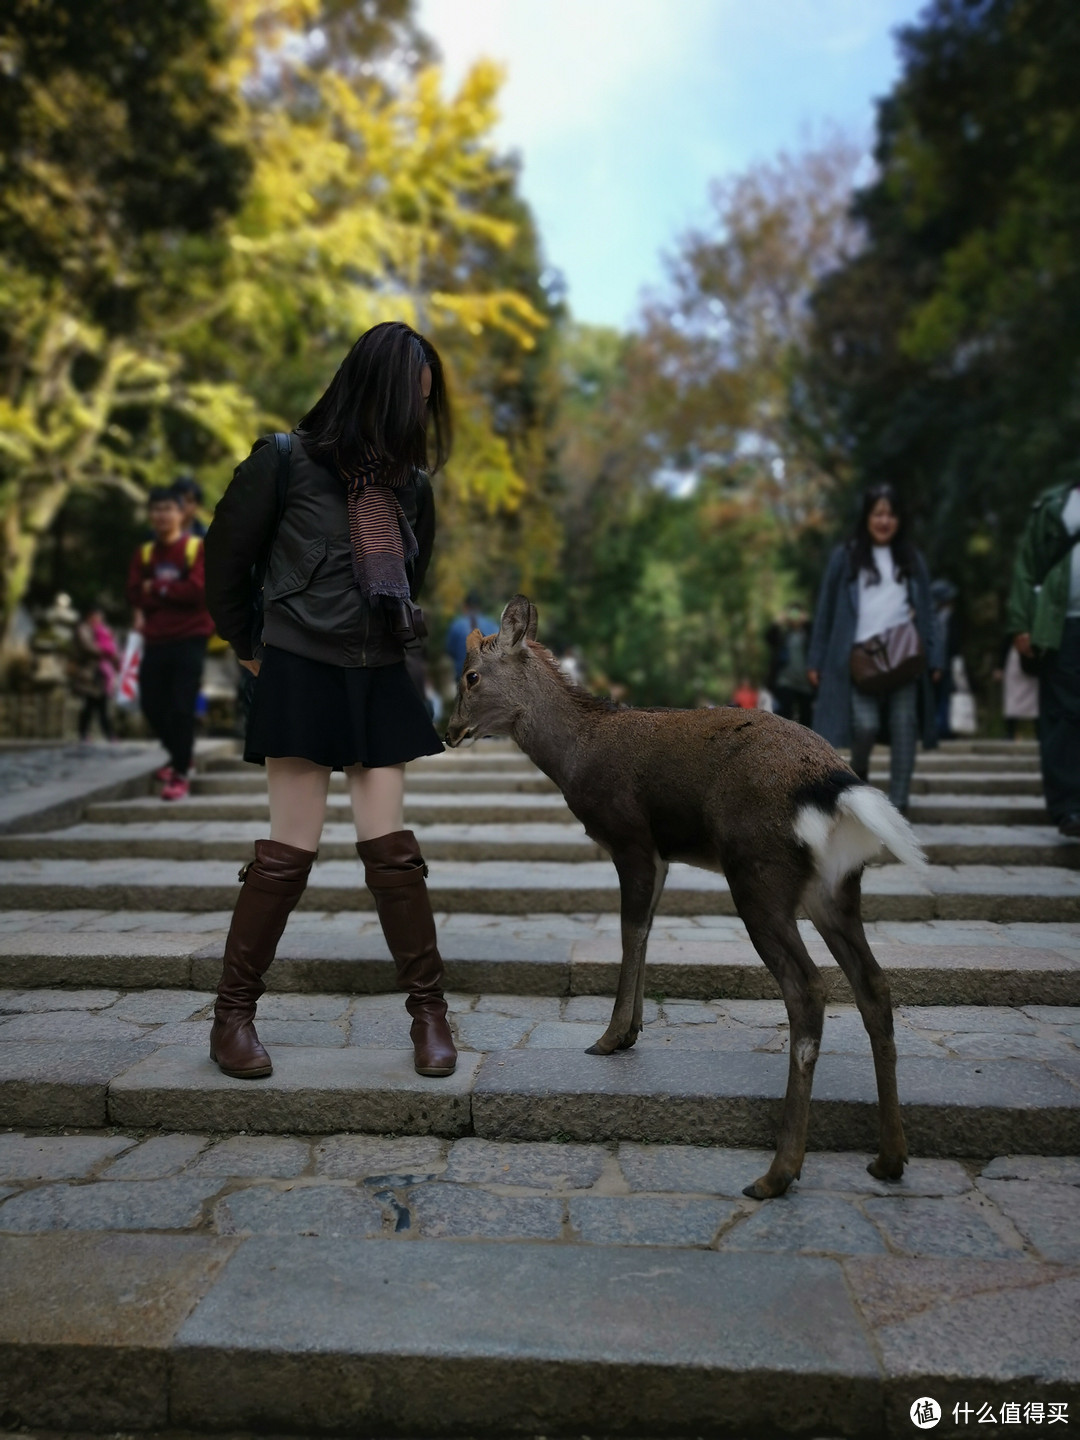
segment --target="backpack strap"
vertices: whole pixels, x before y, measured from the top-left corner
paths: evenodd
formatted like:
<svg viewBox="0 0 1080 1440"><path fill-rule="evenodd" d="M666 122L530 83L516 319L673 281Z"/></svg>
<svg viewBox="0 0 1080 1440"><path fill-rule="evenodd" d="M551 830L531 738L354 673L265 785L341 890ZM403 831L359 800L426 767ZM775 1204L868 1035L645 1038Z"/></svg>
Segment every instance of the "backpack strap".
<svg viewBox="0 0 1080 1440"><path fill-rule="evenodd" d="M145 568L150 562L152 557L155 541L147 541L140 547L141 563Z"/></svg>
<svg viewBox="0 0 1080 1440"><path fill-rule="evenodd" d="M200 538L192 535L187 537L185 545L185 561L186 567L189 572L193 567L198 556L201 543Z"/></svg>
<svg viewBox="0 0 1080 1440"><path fill-rule="evenodd" d="M276 516L273 530L266 548L257 565L257 584L261 586L286 506L292 447L292 435L284 432L275 432L274 437L277 459L275 474L276 504Z"/></svg>

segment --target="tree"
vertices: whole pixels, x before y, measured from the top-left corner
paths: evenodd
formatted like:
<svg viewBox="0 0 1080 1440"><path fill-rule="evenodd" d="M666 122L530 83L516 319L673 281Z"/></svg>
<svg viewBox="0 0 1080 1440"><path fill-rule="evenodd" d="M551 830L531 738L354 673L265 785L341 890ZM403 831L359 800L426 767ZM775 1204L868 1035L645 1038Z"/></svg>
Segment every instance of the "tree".
<svg viewBox="0 0 1080 1440"><path fill-rule="evenodd" d="M1080 110L1074 81L1080 57L1080 14L1070 0L934 0L917 23L901 32L902 76L878 111L877 179L858 195L853 213L865 232L865 246L820 285L814 300L816 323L811 358L798 405L822 464L847 478L839 503L845 503L854 487L878 478L895 481L910 499L932 566L958 582L979 649L995 659L1013 546L1031 500L1048 483L1080 476L1080 339L1073 318L1080 308Z"/></svg>
<svg viewBox="0 0 1080 1440"><path fill-rule="evenodd" d="M193 403L199 396L174 392L177 366L160 341L176 312L167 302L166 269L213 257L213 236L224 215L239 204L248 169L246 153L226 134L235 110L216 82L224 44L216 12L206 0L122 6L91 0L74 5L52 0L14 0L0 21L0 47L5 71L0 91L0 480L0 566L4 621L9 623L29 577L36 547L73 488L154 478L161 465L154 434L140 447L125 426L127 416Z"/></svg>
<svg viewBox="0 0 1080 1440"><path fill-rule="evenodd" d="M785 156L713 186L710 224L683 236L669 262L669 287L646 304L639 332L629 336L579 327L568 330L561 355L562 395L558 433L563 523L567 539L554 600L561 635L582 645L599 670L649 703L695 703L698 698L726 699L740 674L761 674L763 631L785 601L816 579L823 545L824 503L831 481L792 412L790 397L809 341L811 294L820 277L850 252L855 234L846 214L858 151L835 137L797 157Z"/></svg>
<svg viewBox="0 0 1080 1440"><path fill-rule="evenodd" d="M500 73L482 62L448 98L406 0L375 0L359 9L336 0L240 0L224 9L140 2L124 8L139 24L109 38L128 55L153 51L154 62L74 79L68 50L13 51L16 72L26 76L19 132L49 134L53 209L35 211L41 164L13 146L3 191L20 224L47 229L59 248L52 270L24 262L34 249L14 222L0 236L4 281L0 320L7 330L7 429L3 465L7 615L22 593L37 542L73 488L166 478L178 463L196 469L213 499L258 432L293 423L309 406L359 332L381 318L404 318L431 334L444 352L459 405L459 447L445 490L451 502L480 503L501 519L518 507L527 484L516 466L527 448L519 425L496 424L495 370L476 357L502 355L501 386L548 324L535 282L540 267L530 218L514 191L515 175L489 144ZM143 78L156 95L174 73L187 136L176 194L191 190L179 215L165 166L158 195L138 190L139 144L153 146L148 105L125 89ZM229 158L236 182L220 192L225 205L197 204L203 155L211 194ZM201 97L210 106L201 131L196 124ZM70 8L53 0L45 8L67 18ZM144 19L162 9L172 28ZM98 257L83 276L83 251Z"/></svg>

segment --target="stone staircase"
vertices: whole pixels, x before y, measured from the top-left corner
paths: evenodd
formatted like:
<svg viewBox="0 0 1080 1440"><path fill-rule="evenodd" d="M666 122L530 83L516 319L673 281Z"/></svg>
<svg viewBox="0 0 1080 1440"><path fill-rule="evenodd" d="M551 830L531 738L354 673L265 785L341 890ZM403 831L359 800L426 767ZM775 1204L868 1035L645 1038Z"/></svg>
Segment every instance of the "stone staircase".
<svg viewBox="0 0 1080 1440"><path fill-rule="evenodd" d="M0 1326L0 1426L88 1432L457 1435L909 1436L911 1403L932 1394L946 1410L938 1434L1012 1435L1009 1421L954 1422L954 1403L1078 1405L1080 1388L1080 844L1063 840L1044 814L1033 746L958 741L920 759L910 808L931 865L921 876L889 862L866 871L864 915L896 1004L901 1098L913 1162L898 1187L867 1176L877 1117L870 1049L844 978L809 925L805 934L830 996L803 1179L784 1199L757 1206L740 1192L768 1163L788 1068L785 1013L718 876L675 865L651 940L645 1032L634 1050L603 1059L583 1053L605 1026L619 968L615 874L547 780L505 742L488 742L411 766L407 815L427 856L462 1060L449 1081L414 1075L400 997L353 850L345 794L337 776L319 862L271 971L258 1026L276 1061L272 1079L245 1083L224 1078L206 1058L209 1012L239 866L267 825L264 777L228 753L204 757L189 800L170 807L148 795L89 803L74 824L0 835L0 1148L0 1267L7 1297Z"/></svg>

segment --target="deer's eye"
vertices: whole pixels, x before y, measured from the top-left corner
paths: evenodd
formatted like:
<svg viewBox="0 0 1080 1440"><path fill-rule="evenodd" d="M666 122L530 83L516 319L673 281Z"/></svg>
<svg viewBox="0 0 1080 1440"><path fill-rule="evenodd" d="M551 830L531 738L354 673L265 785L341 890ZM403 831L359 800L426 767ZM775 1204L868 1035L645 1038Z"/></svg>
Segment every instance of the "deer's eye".
<svg viewBox="0 0 1080 1440"><path fill-rule="evenodd" d="M480 676L478 672L474 671L471 671L466 673L466 681L467 687L471 688L479 682Z"/></svg>

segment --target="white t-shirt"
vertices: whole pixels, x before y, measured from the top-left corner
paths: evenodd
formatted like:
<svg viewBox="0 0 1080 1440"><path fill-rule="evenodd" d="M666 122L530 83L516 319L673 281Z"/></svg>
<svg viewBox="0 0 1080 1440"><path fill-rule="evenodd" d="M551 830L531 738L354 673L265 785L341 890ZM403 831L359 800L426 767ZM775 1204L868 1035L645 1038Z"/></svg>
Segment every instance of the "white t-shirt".
<svg viewBox="0 0 1080 1440"><path fill-rule="evenodd" d="M1067 616L1072 617L1080 616L1080 541L1072 546L1071 555L1069 595L1067 605ZM1062 514L1062 521L1070 537L1080 531L1080 485L1071 491Z"/></svg>
<svg viewBox="0 0 1080 1440"><path fill-rule="evenodd" d="M890 546L875 546L872 553L881 579L875 583L871 572L865 569L860 571L858 581L858 608L854 643L859 644L911 619L911 609L906 581L896 578Z"/></svg>

